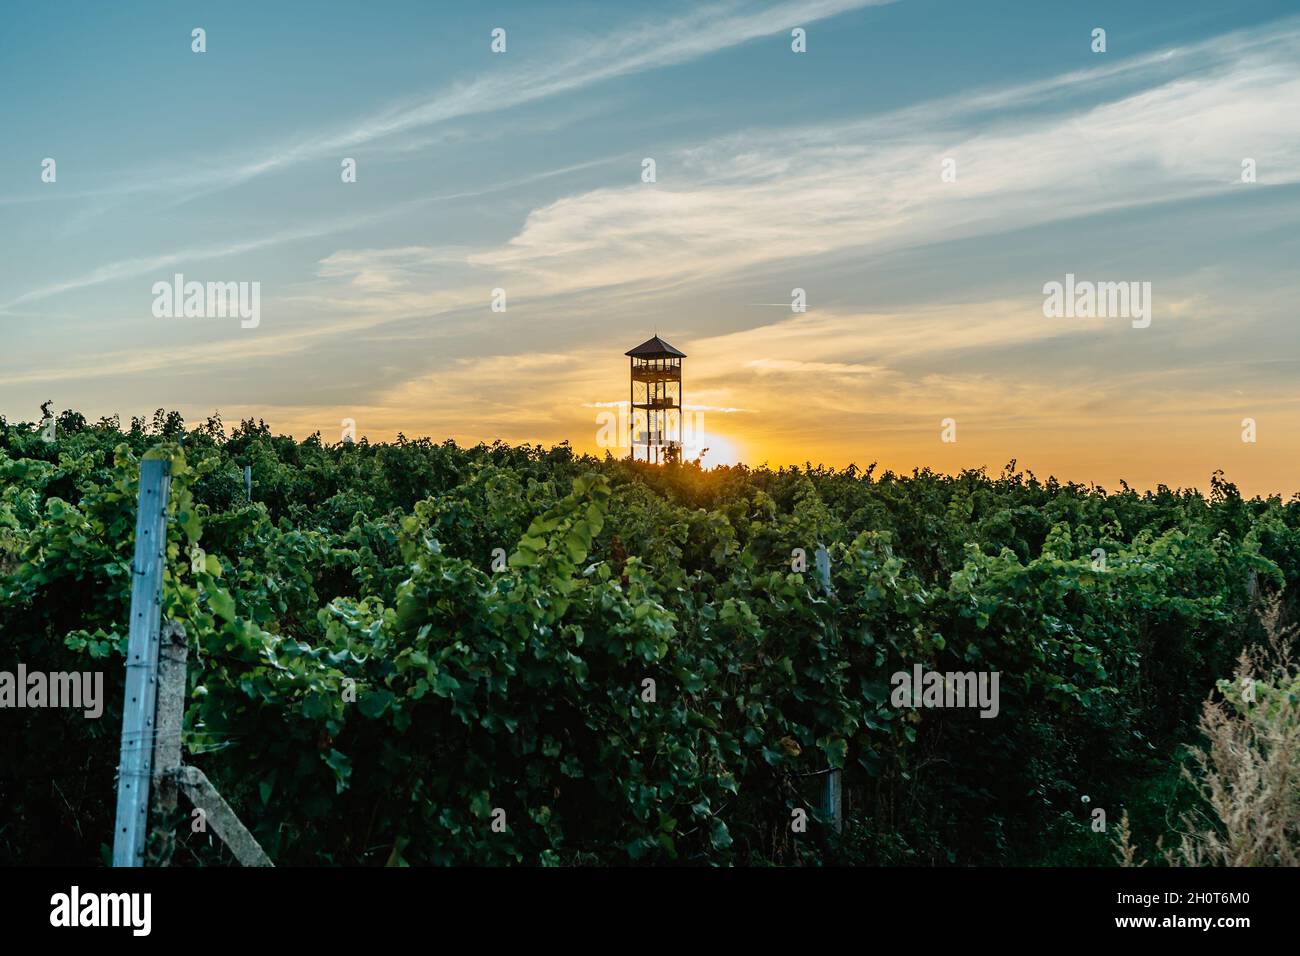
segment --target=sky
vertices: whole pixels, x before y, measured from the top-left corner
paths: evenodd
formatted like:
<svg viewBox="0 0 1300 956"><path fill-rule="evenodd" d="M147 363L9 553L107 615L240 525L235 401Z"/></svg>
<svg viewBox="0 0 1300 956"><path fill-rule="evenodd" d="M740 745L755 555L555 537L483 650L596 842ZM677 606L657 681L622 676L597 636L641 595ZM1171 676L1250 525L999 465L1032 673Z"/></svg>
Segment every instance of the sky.
<svg viewBox="0 0 1300 956"><path fill-rule="evenodd" d="M34 423L45 400L93 418L177 409L189 420L263 418L277 431L338 442L349 419L358 436L557 443L600 454L628 393L625 351L656 333L682 351L689 456L707 447L703 462L1001 469L1011 458L1040 476L1115 486L1207 488L1216 468L1250 495L1300 492L1300 296L1300 6L1278 0L1055 3L945 0L608 3L233 3L23 4L7 9L0 35L0 415ZM1150 288L1149 322L1122 315L1045 315L1046 288L1067 278ZM183 281L257 284L257 319L160 309L157 286Z"/></svg>

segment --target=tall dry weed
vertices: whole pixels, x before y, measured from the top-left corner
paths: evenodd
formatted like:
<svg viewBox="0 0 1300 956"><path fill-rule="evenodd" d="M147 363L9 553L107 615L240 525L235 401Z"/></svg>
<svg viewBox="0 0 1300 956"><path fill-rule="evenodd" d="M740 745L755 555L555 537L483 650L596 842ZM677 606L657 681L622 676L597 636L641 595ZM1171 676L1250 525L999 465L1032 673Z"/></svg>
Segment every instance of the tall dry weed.
<svg viewBox="0 0 1300 956"><path fill-rule="evenodd" d="M1292 656L1297 628L1284 622L1280 603L1276 598L1266 603L1259 616L1267 637L1266 643L1242 652L1233 680L1220 680L1216 692L1205 701L1199 723L1206 745L1189 749L1193 767L1184 767L1183 774L1200 797L1203 809L1182 814L1177 845L1169 849L1158 843L1166 861L1172 866L1300 866L1300 674ZM1124 866L1135 866L1136 850L1131 844L1126 812L1117 829L1117 862Z"/></svg>

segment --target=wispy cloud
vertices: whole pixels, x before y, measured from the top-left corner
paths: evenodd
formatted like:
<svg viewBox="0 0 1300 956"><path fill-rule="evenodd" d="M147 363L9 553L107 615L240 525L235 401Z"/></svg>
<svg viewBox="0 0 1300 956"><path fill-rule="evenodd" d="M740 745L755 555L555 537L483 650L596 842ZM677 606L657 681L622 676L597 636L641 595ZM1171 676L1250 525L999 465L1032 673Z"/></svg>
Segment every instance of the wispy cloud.
<svg viewBox="0 0 1300 956"><path fill-rule="evenodd" d="M176 266L228 257L263 249L283 243L321 236L356 225L356 219L344 222L322 223L284 231L268 236L193 248L156 255L118 260L65 280L32 289L0 305L0 314L19 306L48 298L66 292L144 275L155 275Z"/></svg>
<svg viewBox="0 0 1300 956"><path fill-rule="evenodd" d="M1197 198L1239 189L1242 158L1258 162L1260 185L1300 182L1300 61L1295 31L1224 46L1214 67L1086 105L1066 104L1055 110L985 122L976 130L935 129L924 107L874 123L850 123L734 136L693 149L657 185L598 190L565 198L535 211L508 244L470 257L476 267L514 273L534 289L559 291L639 281L652 284L676 277L701 277L848 249L891 250L1154 203ZM957 182L941 182L940 161L950 157L956 162Z"/></svg>
<svg viewBox="0 0 1300 956"><path fill-rule="evenodd" d="M728 0L703 6L676 17L651 16L608 35L584 37L568 50L549 50L531 61L520 54L508 54L499 69L431 94L409 97L335 129L298 134L250 158L244 152L169 171L153 169L133 177L120 177L102 193L176 192L186 196L229 187L303 163L325 157L335 157L390 137L469 117L507 110L597 85L616 78L680 64L764 37L864 7L885 5L898 0L783 0L758 6ZM27 201L25 197L0 198L0 203ZM99 195L94 191L83 191L82 196Z"/></svg>
<svg viewBox="0 0 1300 956"><path fill-rule="evenodd" d="M1300 115L1289 104L1300 100L1300 35L1292 24L1238 35L1182 52L1197 68L1191 76L1166 76L1163 65L1179 57L1147 56L1071 77L1075 93L1094 82L1105 85L1100 102L1065 104L1024 117L985 121L979 131L933 131L924 105L876 119L727 136L671 156L672 177L657 184L580 192L535 209L511 239L492 247L420 246L341 250L319 262L317 276L331 284L298 303L348 314L335 327L340 335L391 322L481 308L492 285L509 285L512 303L562 301L567 311L589 293L619 289L641 300L693 282L712 281L748 270L857 250L880 252L1157 202L1213 195L1244 187L1235 180L1243 154L1259 162L1260 185L1300 181ZM21 296L8 306L122 276L154 272L193 258L234 253L325 231L319 228L224 246L123 262ZM977 333L958 321L936 330L933 340L951 349L995 333L1020 342L1053 332L1042 324L985 316ZM973 91L971 104L1026 103L1063 87L1047 79L1012 91ZM904 347L919 340L914 323L895 332L886 323L870 329L874 341L897 334ZM940 160L949 155L957 161L958 182L940 182ZM1124 76L1156 85L1120 92L1107 85ZM939 113L961 115L962 103L944 100ZM763 356L768 374L789 356Z"/></svg>
<svg viewBox="0 0 1300 956"><path fill-rule="evenodd" d="M731 135L664 157L660 182L571 194L532 211L513 238L496 246L473 249L427 247L341 251L322 263L322 275L338 278L363 291L400 293L403 310L419 307L423 279L436 272L432 304L446 304L449 273L471 288L488 280L537 301L621 288L647 295L766 267L852 252L881 253L1104 212L1224 194L1231 190L1300 182L1300 64L1300 36L1293 21L1286 27L1239 34L1170 55L1148 56L1072 76L1070 83L1051 79L1005 91L973 91L966 102L974 109L992 104L1039 105L1039 110L982 118L976 129L935 125L934 116L963 115L963 101L944 100L932 111L924 105L876 119ZM1239 181L1242 158L1257 160L1260 183L1246 188ZM1075 96L1048 107L1039 101L1068 86ZM956 161L957 182L941 181L941 161ZM1195 68L1189 75L1166 73L1171 61ZM1112 84L1126 76L1123 91Z"/></svg>
<svg viewBox="0 0 1300 956"><path fill-rule="evenodd" d="M224 258L298 241L342 233L412 212L422 206L501 193L528 184L562 176L612 162L607 157L511 179L480 189L418 197L365 214L325 221L256 238L192 248L176 252L118 260L66 280L32 289L0 305L0 316L18 306L46 299L61 293L124 279L153 274L175 266ZM459 255L436 253L425 246L402 249L369 250L359 254L341 252L322 261L318 275L326 278L346 273L356 288L367 292L394 288L400 284L389 272L367 271L367 255L400 271L403 262L419 258L425 266L441 257L442 261L462 261L468 253L465 249Z"/></svg>

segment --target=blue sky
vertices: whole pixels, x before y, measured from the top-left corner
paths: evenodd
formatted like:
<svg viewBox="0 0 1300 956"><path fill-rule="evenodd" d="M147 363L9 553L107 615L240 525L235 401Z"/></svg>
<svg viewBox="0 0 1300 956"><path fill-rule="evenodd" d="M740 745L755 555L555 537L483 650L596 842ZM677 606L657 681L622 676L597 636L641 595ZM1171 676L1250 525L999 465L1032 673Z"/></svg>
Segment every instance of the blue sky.
<svg viewBox="0 0 1300 956"><path fill-rule="evenodd" d="M556 442L596 451L599 413L626 397L624 351L656 330L686 353L686 403L704 414L713 460L999 467L1012 457L1042 473L1086 481L1206 485L1216 467L1251 491L1297 491L1296 264L1300 250L1300 13L1292 3L966 3L955 0L779 0L762 3L43 4L13 8L0 35L0 414L33 421L44 399L95 416L180 408L188 418L261 416L283 430L336 440L344 417L366 435ZM1151 281L1154 322L1045 319L1042 286L1069 273L1099 281ZM157 319L150 287L178 272L193 280L261 283L261 323L254 329L224 318ZM793 287L807 289L810 310L790 312ZM357 160L358 182L340 182L342 158ZM1239 182L1244 157L1257 160L1258 182ZM958 422L958 442L940 442L941 419ZM791 28L807 30L807 53L791 52ZM192 28L207 30L207 53L191 52ZM1258 442L1240 441L1244 417L1258 422ZM495 287L507 289L507 312L488 309ZM940 182L942 159L956 159L957 182ZM490 32L507 30L507 52L491 53ZM41 182L43 158L57 160L57 182ZM1091 51L1092 28L1106 29L1107 52ZM656 159L657 182L641 182L643 158Z"/></svg>

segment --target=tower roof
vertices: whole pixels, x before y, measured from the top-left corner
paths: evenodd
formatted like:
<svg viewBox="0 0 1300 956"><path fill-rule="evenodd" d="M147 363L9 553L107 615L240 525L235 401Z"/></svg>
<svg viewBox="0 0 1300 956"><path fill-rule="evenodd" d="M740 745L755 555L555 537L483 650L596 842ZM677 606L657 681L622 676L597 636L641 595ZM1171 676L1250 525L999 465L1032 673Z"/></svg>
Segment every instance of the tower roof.
<svg viewBox="0 0 1300 956"><path fill-rule="evenodd" d="M656 335L648 340L625 353L627 356L647 358L663 358L667 357L682 358L687 356Z"/></svg>

